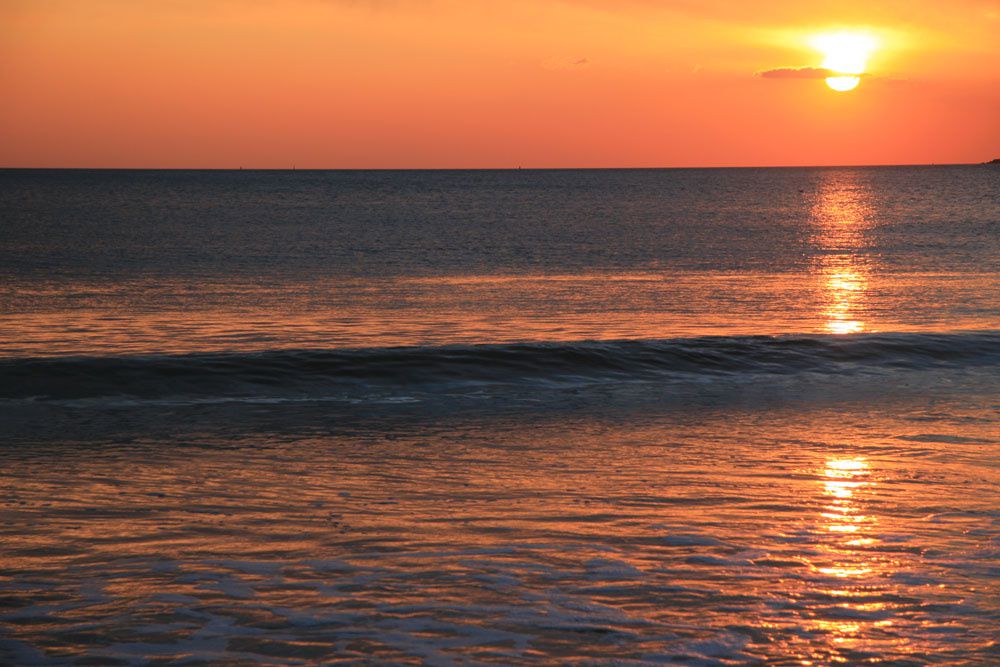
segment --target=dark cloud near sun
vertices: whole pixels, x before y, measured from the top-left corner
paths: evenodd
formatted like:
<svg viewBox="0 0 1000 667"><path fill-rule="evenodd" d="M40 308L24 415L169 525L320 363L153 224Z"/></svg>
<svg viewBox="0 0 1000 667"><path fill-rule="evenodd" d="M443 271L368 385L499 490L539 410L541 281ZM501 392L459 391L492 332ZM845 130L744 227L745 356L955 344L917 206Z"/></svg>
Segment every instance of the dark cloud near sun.
<svg viewBox="0 0 1000 667"><path fill-rule="evenodd" d="M569 57L564 57L554 56L544 60L540 63L543 68L549 70L559 70L566 71L588 69L591 64L590 58L577 56Z"/></svg>
<svg viewBox="0 0 1000 667"><path fill-rule="evenodd" d="M892 76L875 75L870 73L848 74L839 73L825 68L807 67L784 67L756 72L756 77L772 80L823 80L829 77L844 76L857 77L867 82L867 85L896 86L905 86L915 83L911 79Z"/></svg>
<svg viewBox="0 0 1000 667"><path fill-rule="evenodd" d="M825 68L807 67L801 67L797 68L789 67L785 67L761 71L756 74L760 77L767 79L824 79L828 77L837 75L833 72Z"/></svg>

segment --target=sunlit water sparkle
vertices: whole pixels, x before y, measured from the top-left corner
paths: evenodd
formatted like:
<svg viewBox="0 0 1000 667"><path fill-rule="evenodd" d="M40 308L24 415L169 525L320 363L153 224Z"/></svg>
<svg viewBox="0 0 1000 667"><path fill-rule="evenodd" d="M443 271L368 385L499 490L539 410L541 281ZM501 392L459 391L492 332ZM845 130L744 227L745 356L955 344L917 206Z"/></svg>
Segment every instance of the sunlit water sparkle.
<svg viewBox="0 0 1000 667"><path fill-rule="evenodd" d="M0 663L358 664L990 665L1000 663L1000 334L999 172L983 167L900 169L451 173L0 173L0 435Z"/></svg>

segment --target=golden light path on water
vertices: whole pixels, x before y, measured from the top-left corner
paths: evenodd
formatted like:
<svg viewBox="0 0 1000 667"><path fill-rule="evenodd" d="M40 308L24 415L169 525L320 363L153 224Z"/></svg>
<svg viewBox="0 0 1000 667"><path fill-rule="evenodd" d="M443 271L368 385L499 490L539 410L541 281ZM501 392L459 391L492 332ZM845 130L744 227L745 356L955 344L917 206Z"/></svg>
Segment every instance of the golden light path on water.
<svg viewBox="0 0 1000 667"><path fill-rule="evenodd" d="M816 568L819 573L835 578L842 583L824 592L831 597L845 599L845 608L863 616L880 611L886 606L880 602L846 602L870 596L873 587L870 580L872 576L885 574L874 572L876 564L867 558L863 550L877 541L871 534L877 522L876 516L865 514L858 497L870 484L870 466L863 458L828 459L822 472L821 490L825 504L820 515L821 524L828 534L827 540L817 545L824 561L830 562ZM819 628L830 634L833 645L855 644L863 640L865 627L858 619L824 620L818 622Z"/></svg>
<svg viewBox="0 0 1000 667"><path fill-rule="evenodd" d="M866 233L873 223L874 209L870 201L870 195L864 184L854 179L848 171L827 178L820 188L812 214L812 221L815 226L814 242L821 251L817 258L817 274L820 280L823 308L821 315L826 331L836 335L866 332L866 324L863 318L868 306L868 287L873 268L871 260L862 252L868 241Z"/></svg>

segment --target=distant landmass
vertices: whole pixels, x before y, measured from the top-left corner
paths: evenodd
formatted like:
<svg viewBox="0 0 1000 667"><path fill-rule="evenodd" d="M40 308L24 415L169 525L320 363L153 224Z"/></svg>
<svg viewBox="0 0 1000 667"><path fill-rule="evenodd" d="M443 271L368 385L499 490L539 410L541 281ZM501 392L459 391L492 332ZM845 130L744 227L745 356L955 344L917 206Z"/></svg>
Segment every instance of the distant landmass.
<svg viewBox="0 0 1000 667"><path fill-rule="evenodd" d="M987 164L996 165L1000 165L1000 158L996 158L998 159L994 159L986 163Z"/></svg>

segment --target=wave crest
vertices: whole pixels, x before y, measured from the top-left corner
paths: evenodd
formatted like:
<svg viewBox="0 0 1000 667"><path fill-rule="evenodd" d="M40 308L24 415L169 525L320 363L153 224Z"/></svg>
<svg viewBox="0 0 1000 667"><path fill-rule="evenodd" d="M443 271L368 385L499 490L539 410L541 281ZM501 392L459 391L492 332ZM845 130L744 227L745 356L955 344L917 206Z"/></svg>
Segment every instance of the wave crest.
<svg viewBox="0 0 1000 667"><path fill-rule="evenodd" d="M216 398L361 396L370 391L413 390L448 393L484 386L527 385L556 386L754 374L841 373L1000 364L1000 332L938 334L876 334L845 336L759 336L631 341L519 344L337 350L282 350L251 353L207 353L118 357L25 358L0 360L0 399L60 400L117 397L144 399L212 397Z"/></svg>

